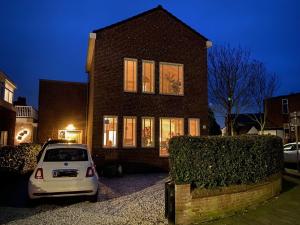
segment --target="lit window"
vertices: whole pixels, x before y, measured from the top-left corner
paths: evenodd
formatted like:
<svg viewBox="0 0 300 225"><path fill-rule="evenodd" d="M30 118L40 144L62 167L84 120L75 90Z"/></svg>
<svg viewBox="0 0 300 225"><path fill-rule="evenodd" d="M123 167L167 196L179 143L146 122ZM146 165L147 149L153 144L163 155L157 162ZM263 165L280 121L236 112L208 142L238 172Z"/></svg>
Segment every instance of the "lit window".
<svg viewBox="0 0 300 225"><path fill-rule="evenodd" d="M123 147L135 147L136 145L136 118L134 117L124 117L123 120Z"/></svg>
<svg viewBox="0 0 300 225"><path fill-rule="evenodd" d="M0 147L5 146L7 145L8 137L8 131L0 131Z"/></svg>
<svg viewBox="0 0 300 225"><path fill-rule="evenodd" d="M5 83L4 98L4 100L12 104L13 102L14 87L8 83Z"/></svg>
<svg viewBox="0 0 300 225"><path fill-rule="evenodd" d="M282 113L284 114L288 114L289 113L288 104L288 99L282 99Z"/></svg>
<svg viewBox="0 0 300 225"><path fill-rule="evenodd" d="M112 148L117 147L117 129L118 121L117 116L104 116L103 136L103 146L107 148Z"/></svg>
<svg viewBox="0 0 300 225"><path fill-rule="evenodd" d="M182 118L161 118L160 121L160 156L167 156L169 155L168 150L168 143L171 137L172 138L174 136L184 135L184 119Z"/></svg>
<svg viewBox="0 0 300 225"><path fill-rule="evenodd" d="M153 147L155 146L154 137L154 118L148 117L143 117L142 120L142 147Z"/></svg>
<svg viewBox="0 0 300 225"><path fill-rule="evenodd" d="M200 129L199 124L200 126L200 120L198 119L192 118L194 119L189 119L188 123L189 127L189 135L194 136L199 136L200 134Z"/></svg>
<svg viewBox="0 0 300 225"><path fill-rule="evenodd" d="M135 59L124 59L124 91L129 92L136 92L137 90L137 60Z"/></svg>
<svg viewBox="0 0 300 225"><path fill-rule="evenodd" d="M184 91L183 72L183 66L182 64L178 64L160 63L160 93L162 94L179 95L183 95Z"/></svg>
<svg viewBox="0 0 300 225"><path fill-rule="evenodd" d="M154 71L155 65L153 61L143 61L143 79L142 81L143 85L143 89L142 89L144 93L154 93L155 91L155 79L154 81L155 75Z"/></svg>

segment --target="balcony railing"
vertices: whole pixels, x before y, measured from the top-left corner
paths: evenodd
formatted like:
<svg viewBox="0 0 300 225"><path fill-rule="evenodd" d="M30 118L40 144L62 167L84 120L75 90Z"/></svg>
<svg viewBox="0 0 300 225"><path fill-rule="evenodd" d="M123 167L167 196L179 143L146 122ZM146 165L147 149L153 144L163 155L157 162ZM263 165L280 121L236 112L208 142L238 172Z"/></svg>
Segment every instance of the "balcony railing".
<svg viewBox="0 0 300 225"><path fill-rule="evenodd" d="M19 118L32 118L37 120L38 119L38 115L36 110L31 106L15 106L16 110L16 117Z"/></svg>

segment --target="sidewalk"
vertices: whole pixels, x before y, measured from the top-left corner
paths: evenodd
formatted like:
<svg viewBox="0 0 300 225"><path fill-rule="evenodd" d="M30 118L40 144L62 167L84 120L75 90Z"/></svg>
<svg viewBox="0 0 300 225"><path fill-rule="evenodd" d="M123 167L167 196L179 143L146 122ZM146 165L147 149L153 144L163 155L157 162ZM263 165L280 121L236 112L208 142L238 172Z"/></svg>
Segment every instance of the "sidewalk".
<svg viewBox="0 0 300 225"><path fill-rule="evenodd" d="M214 222L206 223L208 225L300 225L300 174L295 170L286 170L283 179L283 189L281 195L267 202L252 209L249 209L244 212L238 214L233 216L215 221Z"/></svg>

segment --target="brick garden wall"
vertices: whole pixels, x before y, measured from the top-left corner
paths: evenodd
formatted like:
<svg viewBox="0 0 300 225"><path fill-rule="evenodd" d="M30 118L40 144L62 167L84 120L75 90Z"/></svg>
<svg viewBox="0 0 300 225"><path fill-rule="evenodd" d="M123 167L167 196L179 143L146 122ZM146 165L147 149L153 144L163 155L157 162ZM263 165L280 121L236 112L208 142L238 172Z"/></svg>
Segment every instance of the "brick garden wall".
<svg viewBox="0 0 300 225"><path fill-rule="evenodd" d="M192 191L190 184L179 185L175 185L175 224L187 224L196 223L207 221L228 215L246 208L251 205L259 203L271 198L274 196L279 194L281 190L281 175L276 175L267 182L254 185L233 186L211 191L196 189Z"/></svg>

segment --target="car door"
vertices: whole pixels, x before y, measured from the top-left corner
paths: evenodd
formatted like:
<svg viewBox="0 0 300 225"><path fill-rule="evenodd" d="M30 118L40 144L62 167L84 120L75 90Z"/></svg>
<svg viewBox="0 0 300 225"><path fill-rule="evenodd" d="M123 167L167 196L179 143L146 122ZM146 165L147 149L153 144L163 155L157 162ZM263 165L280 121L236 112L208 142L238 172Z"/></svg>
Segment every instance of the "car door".
<svg viewBox="0 0 300 225"><path fill-rule="evenodd" d="M286 146L284 149L284 162L289 163L296 163L297 161L297 154L296 145L294 144L292 145ZM299 157L300 159L300 156Z"/></svg>

